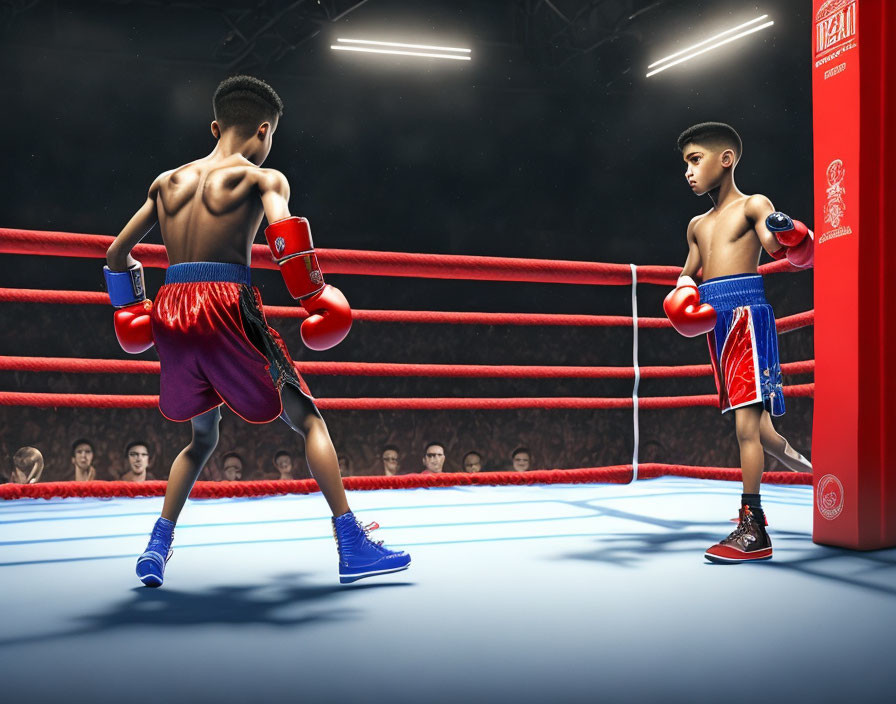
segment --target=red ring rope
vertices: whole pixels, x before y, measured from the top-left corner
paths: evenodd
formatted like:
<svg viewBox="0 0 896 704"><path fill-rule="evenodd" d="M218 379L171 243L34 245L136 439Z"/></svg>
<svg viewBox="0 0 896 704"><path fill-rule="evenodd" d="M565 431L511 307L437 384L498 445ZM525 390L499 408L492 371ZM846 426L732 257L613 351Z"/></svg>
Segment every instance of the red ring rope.
<svg viewBox="0 0 896 704"><path fill-rule="evenodd" d="M350 250L316 249L322 269L327 273L468 280L508 281L592 285L629 285L632 280L631 266L624 264L557 260ZM110 236L0 228L0 252L22 254L103 258L114 238ZM637 267L638 282L673 285L680 274L680 268L672 266L646 265ZM147 267L164 268L168 266L167 253L162 245L138 244L131 253ZM266 245L252 245L251 261L253 267L268 269L277 268ZM760 273L799 271L784 259L760 267Z"/></svg>
<svg viewBox="0 0 896 704"><path fill-rule="evenodd" d="M437 324L451 324L581 326L603 326L632 327L632 316L620 316L568 314L496 313L431 311L409 311L353 309L352 313L353 321ZM16 302L74 304L95 304L110 305L107 293L95 292L0 288L0 302ZM793 330L814 324L814 310L777 319L776 324L779 333ZM307 318L307 312L299 306L264 306L264 311L267 316L275 318ZM657 317L638 317L638 328L672 328L669 319Z"/></svg>
<svg viewBox="0 0 896 704"><path fill-rule="evenodd" d="M362 490L445 487L449 486L593 483L628 483L632 475L632 465L617 465L608 467L561 470L536 470L523 473L505 472L422 474L344 477L342 481L347 490ZM0 499L69 497L164 496L167 481L150 481L139 483L116 481L99 481L79 482L70 481L32 484L0 484ZM307 494L320 490L313 479L299 480L272 480L219 482L198 481L189 495L193 499L202 498L244 497L277 494ZM655 463L639 464L639 480L669 476L736 481L741 481L741 470L737 468L704 467ZM807 473L781 472L766 472L763 476L763 483L798 485L812 485L812 475Z"/></svg>
<svg viewBox="0 0 896 704"><path fill-rule="evenodd" d="M608 378L625 379L634 377L634 367L578 366L410 364L311 361L295 362L296 369L302 374L311 375L471 378ZM148 360L91 359L0 356L0 370L39 372L159 374L160 362ZM640 366L639 371L641 378L672 378L712 376L712 365ZM814 360L781 364L784 375L808 374L814 372Z"/></svg>
<svg viewBox="0 0 896 704"><path fill-rule="evenodd" d="M500 410L530 408L553 409L632 409L632 398L578 397L515 397L501 398L430 397L422 398L315 398L316 405L323 410ZM158 402L157 395L120 395L20 392L0 391L0 405L30 406L47 408L66 407L120 408L154 408ZM638 397L640 409L667 409L698 406L718 407L718 397L714 394L670 397ZM814 384L784 386L785 397L811 397L814 393Z"/></svg>

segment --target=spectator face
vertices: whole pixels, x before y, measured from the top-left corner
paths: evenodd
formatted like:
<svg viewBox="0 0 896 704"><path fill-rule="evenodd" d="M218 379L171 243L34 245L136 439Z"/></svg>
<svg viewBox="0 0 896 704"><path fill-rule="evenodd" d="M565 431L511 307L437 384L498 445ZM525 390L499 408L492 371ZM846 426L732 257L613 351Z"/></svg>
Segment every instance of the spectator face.
<svg viewBox="0 0 896 704"><path fill-rule="evenodd" d="M228 457L224 463L222 470L222 474L225 481L237 481L241 480L243 466L241 462L237 457Z"/></svg>
<svg viewBox="0 0 896 704"><path fill-rule="evenodd" d="M393 450L387 450L382 453L382 458L384 473L388 475L392 475L397 474L399 467L399 456L397 452Z"/></svg>
<svg viewBox="0 0 896 704"><path fill-rule="evenodd" d="M148 448L143 445L134 445L128 452L127 458L130 471L136 475L141 475L145 473L147 469L149 461L149 455Z"/></svg>
<svg viewBox="0 0 896 704"><path fill-rule="evenodd" d="M281 475L291 473L293 468L292 457L285 455L281 455L275 459L274 464L276 468Z"/></svg>
<svg viewBox="0 0 896 704"><path fill-rule="evenodd" d="M445 460L444 447L434 444L427 447L423 459L423 463L426 470L433 472L441 473Z"/></svg>
<svg viewBox="0 0 896 704"><path fill-rule="evenodd" d="M512 459L513 469L514 471L521 472L529 471L531 466L531 459L528 453L521 452L514 455Z"/></svg>
<svg viewBox="0 0 896 704"><path fill-rule="evenodd" d="M72 457L73 464L80 470L85 471L90 467L93 461L94 454L92 448L87 443L82 443L75 447Z"/></svg>
<svg viewBox="0 0 896 704"><path fill-rule="evenodd" d="M339 469L342 476L351 476L351 463L348 457L345 455L340 454L337 457Z"/></svg>
<svg viewBox="0 0 896 704"><path fill-rule="evenodd" d="M478 454L472 453L466 456L464 460L464 464L463 468L465 472L472 473L477 473L481 471L482 467L482 462L481 458Z"/></svg>

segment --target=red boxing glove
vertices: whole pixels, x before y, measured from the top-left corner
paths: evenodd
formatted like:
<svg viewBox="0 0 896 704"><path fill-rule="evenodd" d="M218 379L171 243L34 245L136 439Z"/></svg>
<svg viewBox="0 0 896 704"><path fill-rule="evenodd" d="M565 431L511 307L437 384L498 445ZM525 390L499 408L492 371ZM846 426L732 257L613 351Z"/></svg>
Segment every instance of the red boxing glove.
<svg viewBox="0 0 896 704"><path fill-rule="evenodd" d="M814 266L814 233L808 229L808 235L797 245L786 249L786 259L793 265L799 268L810 268Z"/></svg>
<svg viewBox="0 0 896 704"><path fill-rule="evenodd" d="M265 236L290 293L295 299L302 299L317 293L324 287L324 281L313 246L308 219L292 216L271 224L265 230Z"/></svg>
<svg viewBox="0 0 896 704"><path fill-rule="evenodd" d="M131 354L139 354L153 346L153 339L150 314L152 309L152 301L147 299L116 310L113 317L116 336L123 350Z"/></svg>
<svg viewBox="0 0 896 704"><path fill-rule="evenodd" d="M345 297L340 290L330 285L325 285L319 292L302 300L302 305L309 312L309 317L302 323L300 331L302 339L305 345L312 350L321 351L334 347L346 337L350 330L352 322L352 313L349 305Z"/></svg>
<svg viewBox="0 0 896 704"><path fill-rule="evenodd" d="M665 313L675 329L685 337L695 337L709 332L715 327L717 316L716 312L710 304L701 304L697 287L689 277L682 277L685 283L676 287L666 297L663 304Z"/></svg>

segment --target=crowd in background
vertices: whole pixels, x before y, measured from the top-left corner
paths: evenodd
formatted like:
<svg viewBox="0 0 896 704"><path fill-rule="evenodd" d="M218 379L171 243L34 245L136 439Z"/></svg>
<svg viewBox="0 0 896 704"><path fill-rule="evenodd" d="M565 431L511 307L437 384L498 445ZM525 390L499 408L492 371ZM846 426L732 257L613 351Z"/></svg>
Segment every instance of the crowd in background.
<svg viewBox="0 0 896 704"><path fill-rule="evenodd" d="M581 468L631 463L633 448L632 410L551 410L537 408L493 411L329 411L324 413L345 476L437 471L427 463L427 443L439 443L444 455L439 468L443 472ZM0 476L3 480L39 477L39 481L166 479L175 456L190 442L190 424L166 421L156 409L46 408L0 406ZM346 342L322 355L302 350L295 318L273 320L299 362L303 358L347 361L620 366L631 365L631 333L610 328L410 325L356 323ZM308 376L306 380L315 397L423 397L576 396L629 397L632 391L631 379L448 379L440 378ZM0 341L0 355L124 358L114 338L107 306L54 306L6 303L3 307L13 334ZM639 461L712 466L738 466L738 452L731 413L721 417L716 407L640 411ZM302 438L279 421L261 426L246 423L224 408L219 445L199 478L203 480L309 478ZM0 371L0 387L12 391L111 394L158 394L158 376L151 374L86 374ZM705 342L683 339L671 331L641 331L641 365L707 363ZM787 398L787 413L775 425L805 455L811 452L812 398ZM641 380L641 396L714 394L714 382L708 377ZM779 336L782 362L813 358L811 327ZM767 278L770 298L781 302L781 316L804 309L804 302L792 302L789 286L799 291L801 283L792 276ZM15 470L14 454L26 446L41 452L43 471ZM662 290L644 289L658 300L645 302L644 309L659 312ZM618 312L618 302L595 303L595 312ZM79 443L93 455L79 470ZM784 383L806 383L811 377L790 377ZM518 447L527 449L528 463L519 462ZM152 349L139 358L155 359Z"/></svg>
<svg viewBox="0 0 896 704"><path fill-rule="evenodd" d="M401 474L421 472L497 471L594 467L630 463L633 447L631 410L602 410L584 411L525 409L513 411L387 412L356 411L327 413L327 421L336 446L343 476ZM2 451L8 465L4 477L14 480L12 458L21 447L34 447L43 455L45 467L37 477L41 482L86 479L139 481L166 478L172 461L190 439L189 425L165 421L155 409L110 412L106 409L68 409L4 408L4 415L17 415L17 428L3 432ZM199 478L203 480L308 479L302 439L281 422L252 426L225 409L222 418L220 444ZM738 458L731 419L710 407L641 412L639 460L708 466L737 466ZM790 399L789 412L777 425L800 451L810 452L812 399ZM24 468L18 482L31 470Z"/></svg>

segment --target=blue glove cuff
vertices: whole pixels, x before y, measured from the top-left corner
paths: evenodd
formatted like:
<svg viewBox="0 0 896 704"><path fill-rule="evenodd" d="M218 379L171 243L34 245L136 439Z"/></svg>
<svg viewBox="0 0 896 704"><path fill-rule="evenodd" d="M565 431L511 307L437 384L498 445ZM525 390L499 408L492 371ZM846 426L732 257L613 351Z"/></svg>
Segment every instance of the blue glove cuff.
<svg viewBox="0 0 896 704"><path fill-rule="evenodd" d="M775 211L768 216L766 220L766 226L770 231L774 233L792 230L794 229L794 224L792 219L787 215L779 211Z"/></svg>
<svg viewBox="0 0 896 704"><path fill-rule="evenodd" d="M142 265L138 263L124 272L111 271L108 266L103 267L107 290L112 305L117 308L134 304L146 299Z"/></svg>

